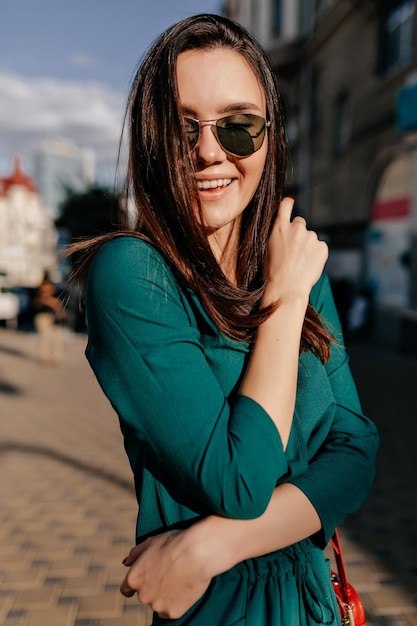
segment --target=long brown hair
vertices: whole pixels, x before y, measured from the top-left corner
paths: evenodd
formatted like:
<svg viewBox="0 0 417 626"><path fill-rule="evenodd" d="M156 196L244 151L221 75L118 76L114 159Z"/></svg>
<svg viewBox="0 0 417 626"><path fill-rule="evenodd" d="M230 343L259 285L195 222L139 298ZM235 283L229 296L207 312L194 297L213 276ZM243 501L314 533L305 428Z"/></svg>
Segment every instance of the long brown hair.
<svg viewBox="0 0 417 626"><path fill-rule="evenodd" d="M82 255L74 276L83 283L86 278L90 262L97 249L108 240L127 233L146 239L157 248L196 295L219 329L231 338L248 341L252 339L258 326L271 314L273 307L261 309L260 302L265 286L263 271L268 236L283 192L287 152L281 101L271 66L264 51L243 27L223 17L206 14L188 18L171 27L154 44L146 55L135 76L128 99L127 118L129 133L128 193L135 200L136 222L132 232L121 231L76 244L73 249ZM223 46L242 55L252 68L265 93L268 118L270 122L268 148L263 175L255 194L243 214L240 234L237 267L237 287L226 278L213 254L202 225L196 220L194 207L200 206L194 174L195 165L186 137L179 99L176 75L177 59L182 52L192 49L211 49ZM328 360L331 337L310 305L307 310L302 334L301 351L312 350L324 361Z"/></svg>

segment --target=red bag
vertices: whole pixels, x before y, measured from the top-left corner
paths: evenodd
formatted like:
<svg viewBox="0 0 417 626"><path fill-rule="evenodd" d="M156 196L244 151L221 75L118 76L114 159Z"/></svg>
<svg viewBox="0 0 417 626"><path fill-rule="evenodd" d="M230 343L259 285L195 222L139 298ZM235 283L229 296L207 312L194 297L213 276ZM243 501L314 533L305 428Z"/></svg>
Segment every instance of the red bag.
<svg viewBox="0 0 417 626"><path fill-rule="evenodd" d="M342 626L366 626L366 621L365 612L362 601L358 593L352 585L348 582L344 565L341 546L337 529L336 529L332 538L330 544L334 552L337 568L337 572L331 571L331 577L333 588L337 598Z"/></svg>

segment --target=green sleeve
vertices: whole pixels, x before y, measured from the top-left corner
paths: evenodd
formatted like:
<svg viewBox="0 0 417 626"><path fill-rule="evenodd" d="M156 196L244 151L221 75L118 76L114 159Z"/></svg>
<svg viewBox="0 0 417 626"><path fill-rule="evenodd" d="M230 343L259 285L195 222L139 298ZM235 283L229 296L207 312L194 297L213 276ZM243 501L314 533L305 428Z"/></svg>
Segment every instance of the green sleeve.
<svg viewBox="0 0 417 626"><path fill-rule="evenodd" d="M140 443L142 450L152 461L159 475L173 477L181 490L219 514L234 518L255 518L266 509L278 478L286 472L287 465L278 431L266 412L253 400L239 395L230 405L207 361L198 330L190 321L178 284L168 266L151 246L133 237L122 237L104 245L95 256L90 269L85 294L89 340L86 354L100 384L119 416Z"/></svg>
<svg viewBox="0 0 417 626"><path fill-rule="evenodd" d="M334 528L342 523L347 515L355 511L363 504L370 490L375 475L375 461L379 440L375 425L363 415L357 392L350 370L348 357L344 348L340 323L327 277L323 276L312 292L311 303L328 325L336 340L332 347L331 359L325 366L336 404L335 414L329 434L309 464L308 469L304 474L290 481L306 494L315 507L322 521L322 533L317 538L318 543L325 546L333 533Z"/></svg>

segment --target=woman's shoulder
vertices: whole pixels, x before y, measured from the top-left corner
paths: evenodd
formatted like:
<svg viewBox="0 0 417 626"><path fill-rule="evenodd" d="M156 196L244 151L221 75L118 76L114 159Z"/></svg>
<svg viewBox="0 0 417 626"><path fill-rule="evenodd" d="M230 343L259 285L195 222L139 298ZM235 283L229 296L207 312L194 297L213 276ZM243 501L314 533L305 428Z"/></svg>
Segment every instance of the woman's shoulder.
<svg viewBox="0 0 417 626"><path fill-rule="evenodd" d="M168 279L172 284L176 284L171 268L162 255L152 244L138 237L131 235L122 235L114 238L102 245L93 258L88 275L87 284L105 282L114 286L131 283L132 279L136 281L149 280L153 282L166 284Z"/></svg>
<svg viewBox="0 0 417 626"><path fill-rule="evenodd" d="M129 260L138 260L151 259L161 263L165 263L162 256L154 246L142 238L132 235L120 235L108 241L102 245L95 255L94 262L104 263L110 261L113 263L121 262L122 263Z"/></svg>
<svg viewBox="0 0 417 626"><path fill-rule="evenodd" d="M140 238L133 235L123 235L114 238L103 244L94 256L91 266L92 271L97 272L110 270L113 274L120 269L127 273L134 268L137 271L147 271L150 267L155 268L160 268L162 272L168 269L168 265L161 254L152 244Z"/></svg>

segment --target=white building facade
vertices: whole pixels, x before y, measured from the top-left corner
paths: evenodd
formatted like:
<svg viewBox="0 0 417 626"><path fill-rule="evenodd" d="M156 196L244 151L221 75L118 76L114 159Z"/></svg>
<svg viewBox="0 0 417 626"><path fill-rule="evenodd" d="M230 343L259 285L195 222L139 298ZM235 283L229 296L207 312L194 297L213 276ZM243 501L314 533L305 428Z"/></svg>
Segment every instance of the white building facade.
<svg viewBox="0 0 417 626"><path fill-rule="evenodd" d="M317 10L317 5L327 5L332 4L337 0L323 0L319 2L315 0L228 0L225 4L224 15L238 22L250 31L267 51L272 51L276 45L280 45L298 38L306 31L310 30Z"/></svg>
<svg viewBox="0 0 417 626"><path fill-rule="evenodd" d="M56 253L57 235L53 220L43 203L37 188L33 181L23 170L19 158L15 157L13 165L13 170L10 176L0 178L0 272L6 275L10 284L15 287L35 287L40 284L45 270L53 271L56 267Z"/></svg>

